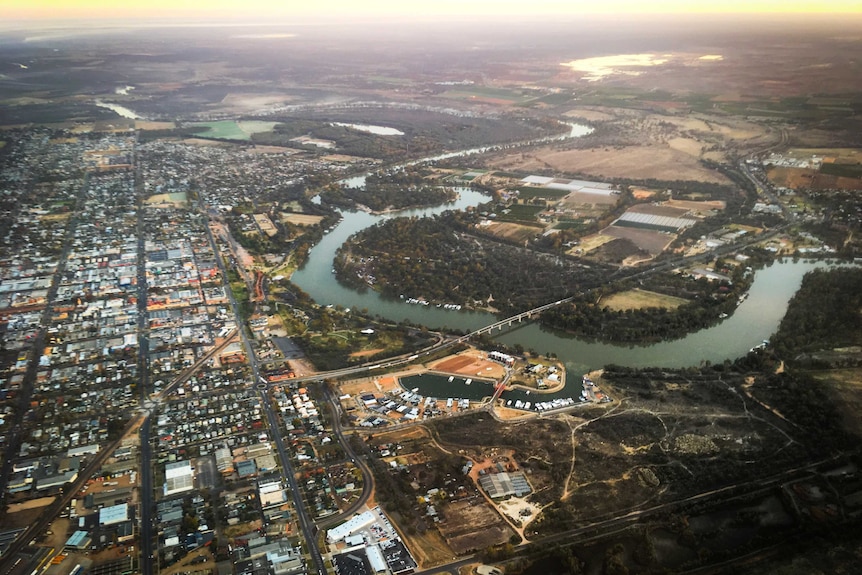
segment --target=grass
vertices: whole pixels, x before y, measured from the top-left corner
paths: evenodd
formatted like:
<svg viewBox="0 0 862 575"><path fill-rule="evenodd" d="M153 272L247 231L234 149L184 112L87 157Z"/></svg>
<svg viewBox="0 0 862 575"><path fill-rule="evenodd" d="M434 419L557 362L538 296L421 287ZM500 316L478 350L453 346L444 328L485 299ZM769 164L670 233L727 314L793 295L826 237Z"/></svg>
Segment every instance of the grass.
<svg viewBox="0 0 862 575"><path fill-rule="evenodd" d="M667 295L654 292L637 289L617 293L602 299L599 305L603 307L607 307L615 311L634 309L654 308L675 309L689 302L682 298Z"/></svg>
<svg viewBox="0 0 862 575"><path fill-rule="evenodd" d="M249 121L244 121L222 120L224 121L204 122L194 124L194 126L207 127L207 131L198 135L218 139L241 140L246 141L250 139L253 134L271 131L277 122Z"/></svg>

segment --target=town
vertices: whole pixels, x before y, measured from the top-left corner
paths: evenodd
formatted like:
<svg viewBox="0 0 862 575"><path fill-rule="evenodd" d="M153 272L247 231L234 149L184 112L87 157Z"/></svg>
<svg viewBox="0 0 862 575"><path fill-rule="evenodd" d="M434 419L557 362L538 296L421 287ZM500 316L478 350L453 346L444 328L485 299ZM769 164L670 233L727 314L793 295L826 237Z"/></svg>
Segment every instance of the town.
<svg viewBox="0 0 862 575"><path fill-rule="evenodd" d="M704 38L674 50L619 30L608 33L644 52L572 60L576 36L565 22L533 28L509 21L494 29L433 28L443 41L427 43L421 27L378 36L374 29L295 27L296 34L242 26L162 27L66 36L3 32L0 121L0 574L380 575L701 572L731 569L754 575L808 560L809 572L851 572L858 554L862 485L857 409L862 356L860 248L859 79L840 56L850 24L805 31L806 48L788 47L778 28L741 46L728 31L704 25ZM581 31L596 47L605 42L599 28ZM799 76L797 61L819 61ZM776 45L790 52L777 64Z"/></svg>

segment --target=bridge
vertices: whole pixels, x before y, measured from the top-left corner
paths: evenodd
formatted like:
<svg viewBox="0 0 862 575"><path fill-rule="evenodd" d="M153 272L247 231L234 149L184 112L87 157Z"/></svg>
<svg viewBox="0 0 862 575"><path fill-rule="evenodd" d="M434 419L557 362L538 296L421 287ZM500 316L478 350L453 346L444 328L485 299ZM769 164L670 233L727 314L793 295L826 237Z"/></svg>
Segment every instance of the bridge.
<svg viewBox="0 0 862 575"><path fill-rule="evenodd" d="M524 319L531 320L535 316L549 309L572 301L574 297L569 297L539 306L480 328L464 336L458 338L457 342L460 343L466 341L475 336L486 333L490 333L495 329L503 330L504 328L512 326L516 322L521 323Z"/></svg>
<svg viewBox="0 0 862 575"><path fill-rule="evenodd" d="M487 325L465 335L451 339L446 339L440 342L412 353L406 354L351 367L336 369L290 379L295 383L357 375L364 372L394 367L410 363L419 358L466 341L474 336L491 332L495 329L502 330L525 320L531 320L536 316L544 311L571 301L574 297L569 297L542 305ZM258 386L278 385L261 378ZM286 362L287 358L266 362L271 365ZM495 399L500 396L501 390L495 390Z"/></svg>

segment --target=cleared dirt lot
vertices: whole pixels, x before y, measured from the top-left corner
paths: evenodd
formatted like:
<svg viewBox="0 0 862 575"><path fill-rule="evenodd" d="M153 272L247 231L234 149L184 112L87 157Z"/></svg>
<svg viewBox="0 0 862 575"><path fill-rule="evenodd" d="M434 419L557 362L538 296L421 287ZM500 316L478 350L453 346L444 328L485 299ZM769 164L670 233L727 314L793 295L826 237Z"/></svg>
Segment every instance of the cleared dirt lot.
<svg viewBox="0 0 862 575"><path fill-rule="evenodd" d="M455 356L445 358L441 361L429 364L429 368L434 370L443 372L469 376L481 375L482 377L499 379L505 376L505 368L500 364L489 360L485 358L484 354L476 350L469 350Z"/></svg>
<svg viewBox="0 0 862 575"><path fill-rule="evenodd" d="M494 160L490 163L494 168L512 171L537 171L550 169L563 174L583 174L600 178L622 177L667 180L690 180L726 184L730 183L722 174L701 166L696 158L684 152L673 149L666 144L651 144L640 146L630 146L619 148L610 147L560 151L550 147L540 148L529 154L509 154Z"/></svg>
<svg viewBox="0 0 862 575"><path fill-rule="evenodd" d="M445 506L446 521L438 525L439 530L454 552L459 555L474 550L479 550L508 541L513 533L509 527L482 497L475 497L468 500L458 501Z"/></svg>
<svg viewBox="0 0 862 575"><path fill-rule="evenodd" d="M518 241L522 241L533 238L540 233L543 229L532 226L526 226L518 224L505 222L494 222L483 229L497 237Z"/></svg>
<svg viewBox="0 0 862 575"><path fill-rule="evenodd" d="M600 307L608 307L613 310L627 310L632 309L655 308L675 309L681 305L687 303L687 300L680 298L638 289L617 293L602 299L599 303Z"/></svg>
<svg viewBox="0 0 862 575"><path fill-rule="evenodd" d="M290 223L297 225L308 226L312 226L318 224L323 218L323 216L291 213L289 214L282 214L281 219L283 222Z"/></svg>

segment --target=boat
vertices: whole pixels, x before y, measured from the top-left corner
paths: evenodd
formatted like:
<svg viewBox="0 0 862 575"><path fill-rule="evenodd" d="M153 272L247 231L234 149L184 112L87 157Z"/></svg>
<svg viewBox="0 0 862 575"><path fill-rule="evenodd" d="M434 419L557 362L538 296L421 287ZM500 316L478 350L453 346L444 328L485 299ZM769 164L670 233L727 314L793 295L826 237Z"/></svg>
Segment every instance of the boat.
<svg viewBox="0 0 862 575"><path fill-rule="evenodd" d="M451 376L448 378L448 382L451 383L453 381L454 377L455 376Z"/></svg>
<svg viewBox="0 0 862 575"><path fill-rule="evenodd" d="M465 381L465 385L470 385L472 383L472 379L471 378L467 378Z"/></svg>

